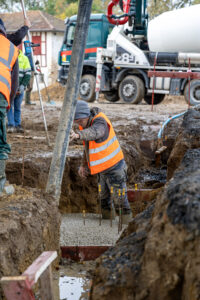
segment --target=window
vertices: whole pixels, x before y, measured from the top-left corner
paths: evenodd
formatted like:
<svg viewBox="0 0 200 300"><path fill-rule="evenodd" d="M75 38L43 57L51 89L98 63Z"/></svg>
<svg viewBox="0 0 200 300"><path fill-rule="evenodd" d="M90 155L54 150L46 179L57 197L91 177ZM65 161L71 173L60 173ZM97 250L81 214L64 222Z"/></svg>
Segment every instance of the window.
<svg viewBox="0 0 200 300"><path fill-rule="evenodd" d="M101 33L102 35L101 28L102 30L101 26L101 22L96 22L92 23L91 21L89 28L87 42L87 46L95 46L93 45L99 46L100 44L100 47L102 42Z"/></svg>
<svg viewBox="0 0 200 300"><path fill-rule="evenodd" d="M71 24L68 29L67 38L67 45L69 45L69 46L73 44L74 37L75 31L75 24Z"/></svg>

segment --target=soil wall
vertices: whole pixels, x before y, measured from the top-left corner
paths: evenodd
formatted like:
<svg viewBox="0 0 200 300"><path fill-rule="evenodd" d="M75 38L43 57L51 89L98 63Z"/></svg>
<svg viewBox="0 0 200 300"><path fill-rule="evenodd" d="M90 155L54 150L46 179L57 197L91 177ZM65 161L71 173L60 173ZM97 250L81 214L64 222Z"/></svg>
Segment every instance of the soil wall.
<svg viewBox="0 0 200 300"><path fill-rule="evenodd" d="M38 190L18 187L16 186L15 194L8 197L1 197L0 202L0 277L5 276L12 276L19 275L24 272L27 267L44 251L53 250L60 252L59 244L60 230L60 215L56 206L52 198L46 196ZM1 289L0 291L0 299L2 299Z"/></svg>
<svg viewBox="0 0 200 300"><path fill-rule="evenodd" d="M187 146L188 150L182 151L182 158L179 162L179 166L176 170L176 164L173 168L173 176L164 188L164 192L159 194L154 202L145 210L140 214L135 217L121 237L116 246L109 250L102 256L98 259L96 268L94 274L91 295L91 300L117 299L146 300L195 300L200 299L200 206L200 149L198 146L200 124L198 125L199 116L197 110L192 109L188 111L183 121L180 131L188 133ZM176 142L185 143L179 134L173 149L176 150L177 146Z"/></svg>

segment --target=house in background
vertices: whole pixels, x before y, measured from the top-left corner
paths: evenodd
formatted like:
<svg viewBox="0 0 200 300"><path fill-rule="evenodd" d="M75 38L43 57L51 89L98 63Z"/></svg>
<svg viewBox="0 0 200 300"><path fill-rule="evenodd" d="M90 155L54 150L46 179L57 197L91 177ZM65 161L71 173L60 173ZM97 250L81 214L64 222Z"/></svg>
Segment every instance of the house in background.
<svg viewBox="0 0 200 300"><path fill-rule="evenodd" d="M32 38L32 43L39 43L40 46L34 48L34 53L35 61L39 60L41 68L42 73L44 74L44 78L47 85L49 85L55 82L57 78L58 62L57 64L58 57L58 53L60 49L63 39L64 35L65 27L64 21L57 18L42 11L28 11L27 16L32 25L30 29L30 33ZM12 33L19 29L20 27L24 25L24 20L23 15L20 11L15 13L6 13L0 14L0 18L4 21L7 33ZM22 44L22 49L24 53L24 44ZM37 88L34 82L34 90ZM44 87L41 82L40 87L42 88ZM25 38L23 41L27 39Z"/></svg>

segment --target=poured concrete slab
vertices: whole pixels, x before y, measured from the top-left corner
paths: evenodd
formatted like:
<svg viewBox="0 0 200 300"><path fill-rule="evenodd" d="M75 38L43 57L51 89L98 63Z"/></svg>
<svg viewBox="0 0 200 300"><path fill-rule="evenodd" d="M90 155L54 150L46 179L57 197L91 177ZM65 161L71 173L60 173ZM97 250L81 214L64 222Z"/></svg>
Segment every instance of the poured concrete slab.
<svg viewBox="0 0 200 300"><path fill-rule="evenodd" d="M102 220L100 227L99 224L99 214L86 214L85 221L85 226L84 223L83 214L75 214L66 214L62 216L60 238L60 246L102 246L107 245L105 246L110 246L114 245L117 240L122 232L128 225L123 225L122 231L118 235L118 217L114 218L116 219L112 221L112 228L110 225L110 220Z"/></svg>

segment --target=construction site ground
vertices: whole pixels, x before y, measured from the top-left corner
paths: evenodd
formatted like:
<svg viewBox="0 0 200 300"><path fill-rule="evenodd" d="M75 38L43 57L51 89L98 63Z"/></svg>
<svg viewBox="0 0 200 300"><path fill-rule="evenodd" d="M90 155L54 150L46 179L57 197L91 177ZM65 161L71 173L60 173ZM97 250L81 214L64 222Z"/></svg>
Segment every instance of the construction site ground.
<svg viewBox="0 0 200 300"><path fill-rule="evenodd" d="M16 275L21 272L44 250L59 250L59 238L62 245L72 245L76 244L85 245L97 244L102 245L108 244L110 231L109 222L104 230L99 230L99 223L98 216L88 221L91 222L91 230L96 226L93 239L89 233L77 235L77 224L73 226L73 213L76 213L74 223L78 212L80 216L80 223L83 231L82 212L98 214L98 206L97 181L95 176L90 176L87 181L82 181L77 173L81 158L83 149L82 143L74 142L70 144L67 155L59 207L61 218L56 212L56 204L52 206L50 198L46 197L44 193L51 161L65 89L56 84L48 88L49 96L52 101L48 104L44 89L42 93L44 99L44 107L50 141L50 147L47 143L40 103L36 92L32 94L32 101L37 105L22 105L22 125L25 130L25 134L13 133L8 134L8 141L13 149L6 166L7 179L15 186L15 194L11 196L2 198L0 202L0 221L4 225L0 232L1 239L6 241L1 248L1 257L5 256L5 259L0 259L1 275ZM169 117L187 110L188 106L183 97L166 96L162 103L153 107L142 101L139 105L125 104L121 102L109 103L101 96L98 103L89 103L89 106L99 106L111 120L124 152L128 168L128 187L133 190L136 184L138 189L154 189L160 191L167 181L167 160L176 137L177 129L182 119L172 121L164 133L164 141L168 147L160 162L156 165L155 154L157 147L157 135L162 125ZM143 211L150 203L137 201L131 205L134 216ZM111 240L110 245L114 244L119 237L117 230L112 229L114 233ZM10 239L12 232L15 237ZM98 239L97 234L103 235ZM70 216L71 223L66 216ZM5 254L8 249L9 255ZM41 245L43 238L45 242ZM34 231L31 237L32 230Z"/></svg>
<svg viewBox="0 0 200 300"><path fill-rule="evenodd" d="M166 178L166 168L155 168L155 152L157 145L157 135L163 123L169 117L187 110L188 106L185 102L183 97L168 97L160 104L154 106L152 111L151 106L143 102L139 105L129 105L122 103L109 103L101 96L99 103L90 103L89 106L97 106L101 108L111 120L123 149L128 167L128 185L131 189L136 182L139 188L151 188L160 187L159 182L165 182ZM32 100L36 105L29 106L25 105L22 106L22 124L25 129L25 134L8 133L8 141L12 147L12 151L7 164L7 176L10 183L44 190L46 185L60 114L62 106L62 100L64 96L64 88L57 89L57 84L56 89L59 101L56 101L54 89L49 88L50 98L54 100L53 104L44 101L44 107L50 141L50 148L47 143L40 103L37 98L37 94L34 94L36 98ZM90 176L87 182L81 181L77 173L83 151L82 142L70 143L66 160L66 164L63 181L60 208L62 213L81 212L86 208L86 212L97 212L96 176ZM170 144L174 139L174 133L171 129L168 135L165 136L166 142ZM143 208L141 203L138 203L139 207L139 211L135 210L136 215ZM173 128L174 121L168 127Z"/></svg>

